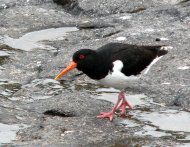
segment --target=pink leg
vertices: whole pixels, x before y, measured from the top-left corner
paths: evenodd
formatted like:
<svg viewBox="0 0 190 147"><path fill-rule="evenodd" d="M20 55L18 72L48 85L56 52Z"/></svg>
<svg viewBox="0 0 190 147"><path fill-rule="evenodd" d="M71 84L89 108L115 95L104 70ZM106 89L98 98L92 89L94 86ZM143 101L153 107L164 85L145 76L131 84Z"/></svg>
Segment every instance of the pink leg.
<svg viewBox="0 0 190 147"><path fill-rule="evenodd" d="M127 105L130 109L132 109L132 105L128 104L130 103L125 99L125 94L126 93L122 92L121 93L123 100L122 102L117 109L117 110L120 109L121 109L121 115L124 115L126 111L126 109Z"/></svg>
<svg viewBox="0 0 190 147"><path fill-rule="evenodd" d="M120 102L123 98L123 92L120 92L118 96L118 99L116 104L110 112L100 112L100 114L96 117L99 118L109 118L111 122L113 120L113 116L115 112L116 111L118 106Z"/></svg>

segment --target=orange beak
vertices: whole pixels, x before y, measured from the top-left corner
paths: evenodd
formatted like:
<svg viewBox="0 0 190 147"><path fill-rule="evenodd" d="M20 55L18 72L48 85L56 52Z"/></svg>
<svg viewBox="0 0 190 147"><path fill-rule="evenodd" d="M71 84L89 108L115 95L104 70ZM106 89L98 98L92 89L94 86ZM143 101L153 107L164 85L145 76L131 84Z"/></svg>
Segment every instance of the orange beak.
<svg viewBox="0 0 190 147"><path fill-rule="evenodd" d="M68 66L55 77L55 80L58 80L59 79L68 72L77 67L77 62L76 64L73 60Z"/></svg>

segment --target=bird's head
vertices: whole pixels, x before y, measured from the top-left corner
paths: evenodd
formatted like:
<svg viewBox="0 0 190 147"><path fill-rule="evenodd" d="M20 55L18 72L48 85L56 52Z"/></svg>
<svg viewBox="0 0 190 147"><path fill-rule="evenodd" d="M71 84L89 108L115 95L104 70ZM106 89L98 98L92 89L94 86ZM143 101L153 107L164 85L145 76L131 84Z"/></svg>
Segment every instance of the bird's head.
<svg viewBox="0 0 190 147"><path fill-rule="evenodd" d="M89 70L93 69L93 65L96 61L96 57L97 55L96 51L89 49L82 49L78 51L73 54L72 62L62 71L55 77L55 80L57 80L61 78L63 76L70 71L75 68L84 72L88 70Z"/></svg>

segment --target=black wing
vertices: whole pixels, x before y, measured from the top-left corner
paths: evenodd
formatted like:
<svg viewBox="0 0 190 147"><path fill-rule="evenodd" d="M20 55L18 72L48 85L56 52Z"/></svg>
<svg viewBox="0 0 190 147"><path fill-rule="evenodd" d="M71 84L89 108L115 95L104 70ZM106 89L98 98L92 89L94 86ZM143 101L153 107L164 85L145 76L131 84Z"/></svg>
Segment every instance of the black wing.
<svg viewBox="0 0 190 147"><path fill-rule="evenodd" d="M110 58L111 62L113 62L117 60L121 60L123 62L124 66L122 70L123 73L127 76L133 75L137 75L149 65L157 56L161 56L167 53L167 51L165 50L161 50L161 47L163 46L142 46L134 45L119 43L110 43L106 45L105 45L98 49L98 52L104 52L105 58L108 57Z"/></svg>

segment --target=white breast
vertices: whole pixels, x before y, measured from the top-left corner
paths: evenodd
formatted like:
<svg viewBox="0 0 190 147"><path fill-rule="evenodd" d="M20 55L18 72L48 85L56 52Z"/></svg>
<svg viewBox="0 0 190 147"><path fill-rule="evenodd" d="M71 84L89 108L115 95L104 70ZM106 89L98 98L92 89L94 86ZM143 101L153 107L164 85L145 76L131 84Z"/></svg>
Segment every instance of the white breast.
<svg viewBox="0 0 190 147"><path fill-rule="evenodd" d="M114 66L113 67L113 71L109 73L106 77L100 80L97 81L104 85L118 89L122 90L123 89L124 89L138 79L138 77L134 76L128 76L124 75L121 71L123 67L123 65L122 61L118 60L117 59L114 63L113 61Z"/></svg>

